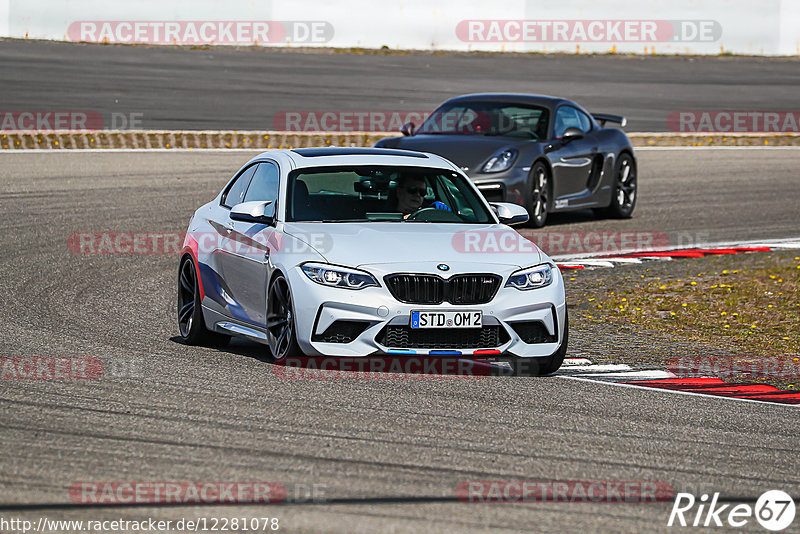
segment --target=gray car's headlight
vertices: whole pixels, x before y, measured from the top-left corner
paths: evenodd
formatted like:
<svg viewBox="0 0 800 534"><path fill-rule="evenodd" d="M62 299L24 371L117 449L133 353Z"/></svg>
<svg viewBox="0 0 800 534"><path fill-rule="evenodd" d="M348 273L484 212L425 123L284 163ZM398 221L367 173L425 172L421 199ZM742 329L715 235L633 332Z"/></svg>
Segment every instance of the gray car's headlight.
<svg viewBox="0 0 800 534"><path fill-rule="evenodd" d="M518 153L517 149L506 149L497 153L489 159L489 160L483 167L482 172L487 173L500 172L509 169L513 164L517 157Z"/></svg>
<svg viewBox="0 0 800 534"><path fill-rule="evenodd" d="M366 272L350 268L318 263L306 263L301 266L301 269L308 278L313 281L322 285L350 289L362 289L367 287L379 285L375 278L370 274Z"/></svg>
<svg viewBox="0 0 800 534"><path fill-rule="evenodd" d="M508 281L505 287L513 287L520 290L529 290L544 287L552 283L552 267L548 264L538 265L538 266L517 271L510 276Z"/></svg>

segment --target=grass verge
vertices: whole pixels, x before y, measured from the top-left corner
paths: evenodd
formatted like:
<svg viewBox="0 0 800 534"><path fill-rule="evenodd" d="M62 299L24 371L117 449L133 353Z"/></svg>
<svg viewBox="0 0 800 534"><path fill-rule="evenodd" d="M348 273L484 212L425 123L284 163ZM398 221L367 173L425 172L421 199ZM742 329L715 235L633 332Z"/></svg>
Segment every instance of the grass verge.
<svg viewBox="0 0 800 534"><path fill-rule="evenodd" d="M708 257L700 259L678 260L657 265L649 264L614 270L626 272L612 285L606 276L590 274L567 298L574 303L579 318L589 323L587 327L606 325L632 332L657 345L671 339L683 346L696 346L696 352L671 350L667 343L652 359L678 374L710 374L732 382L743 380L770 383L792 389L800 385L800 255L793 251L785 252ZM727 353L703 350L709 346L722 347ZM577 273L569 278L580 279L583 275Z"/></svg>

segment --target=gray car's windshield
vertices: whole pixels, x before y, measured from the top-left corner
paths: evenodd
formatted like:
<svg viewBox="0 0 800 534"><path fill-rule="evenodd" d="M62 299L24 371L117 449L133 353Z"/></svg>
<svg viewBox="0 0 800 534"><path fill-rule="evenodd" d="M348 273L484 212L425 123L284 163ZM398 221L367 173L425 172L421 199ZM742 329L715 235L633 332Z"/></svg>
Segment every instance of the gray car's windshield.
<svg viewBox="0 0 800 534"><path fill-rule="evenodd" d="M547 137L548 109L536 106L513 103L483 102L457 102L442 106L429 116L416 133L421 134L478 135L518 137L529 139L543 139Z"/></svg>
<svg viewBox="0 0 800 534"><path fill-rule="evenodd" d="M289 174L287 195L287 221L362 222L428 222L451 223L489 223L494 221L478 194L468 184L466 179L458 173L442 169L402 166L341 166L298 169Z"/></svg>

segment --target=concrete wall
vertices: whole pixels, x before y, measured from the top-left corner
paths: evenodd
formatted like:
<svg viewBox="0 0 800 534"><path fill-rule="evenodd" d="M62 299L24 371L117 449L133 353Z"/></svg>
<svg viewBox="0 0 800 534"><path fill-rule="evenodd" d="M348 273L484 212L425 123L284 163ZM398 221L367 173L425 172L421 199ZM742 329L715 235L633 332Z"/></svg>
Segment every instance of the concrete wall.
<svg viewBox="0 0 800 534"><path fill-rule="evenodd" d="M496 4L471 0L346 0L338 3L327 0L230 0L223 2L208 0L144 0L124 2L101 0L0 0L0 35L17 38L200 45L239 44L244 45L350 47L435 50L475 50L529 52L621 52L643 54L707 54L800 55L800 0L562 0L555 2L540 0L507 0Z"/></svg>

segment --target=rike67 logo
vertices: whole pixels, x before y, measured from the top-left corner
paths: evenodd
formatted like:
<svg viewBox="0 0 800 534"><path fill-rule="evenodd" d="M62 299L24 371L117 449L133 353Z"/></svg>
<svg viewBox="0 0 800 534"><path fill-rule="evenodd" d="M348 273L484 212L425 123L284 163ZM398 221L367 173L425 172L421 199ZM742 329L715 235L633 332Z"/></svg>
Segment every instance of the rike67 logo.
<svg viewBox="0 0 800 534"><path fill-rule="evenodd" d="M744 503L732 503L720 504L720 494L715 492L709 501L709 494L702 494L698 500L692 493L677 493L668 521L666 526L697 527L729 527L739 528L747 526L753 518L764 528L770 531L782 531L792 524L795 517L795 504L793 498L785 492L778 490L771 490L764 493L759 497L754 506Z"/></svg>

